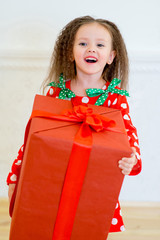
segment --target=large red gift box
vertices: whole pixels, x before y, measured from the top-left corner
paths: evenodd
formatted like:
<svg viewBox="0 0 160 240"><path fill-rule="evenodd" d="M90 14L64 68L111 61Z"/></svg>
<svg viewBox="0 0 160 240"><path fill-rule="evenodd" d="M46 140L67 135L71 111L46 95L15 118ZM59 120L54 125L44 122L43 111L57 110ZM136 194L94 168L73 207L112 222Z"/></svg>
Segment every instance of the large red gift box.
<svg viewBox="0 0 160 240"><path fill-rule="evenodd" d="M123 175L118 166L118 161L124 156L128 157L132 152L130 148L122 117L120 111L115 109L90 105L88 105L88 113L93 112L96 117L92 122L90 115L87 119L93 123L91 127L82 121L78 122L74 116L70 120L61 113L66 109L70 109L67 114L75 115L71 113L73 107L71 101L62 100L44 96L36 95L33 107L32 117L27 127L27 132L25 138L25 148L22 167L19 180L12 218L10 232L10 240L81 240L106 240L123 180ZM116 122L115 126L111 123L107 128L104 123L106 129L97 132L89 129L96 128L98 124L97 116L101 116L102 122L109 118ZM81 119L84 119L80 111L78 113ZM83 124L83 129L81 130Z"/></svg>

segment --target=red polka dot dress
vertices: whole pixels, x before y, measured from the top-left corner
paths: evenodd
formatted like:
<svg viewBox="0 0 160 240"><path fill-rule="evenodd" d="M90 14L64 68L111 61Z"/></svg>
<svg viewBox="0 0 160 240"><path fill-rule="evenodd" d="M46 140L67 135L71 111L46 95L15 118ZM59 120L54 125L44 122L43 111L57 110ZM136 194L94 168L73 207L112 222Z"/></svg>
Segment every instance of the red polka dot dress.
<svg viewBox="0 0 160 240"><path fill-rule="evenodd" d="M129 113L129 108L126 97L115 93L108 93L108 97L107 98L103 104L103 106L109 107L121 110L122 115L127 133L129 142L131 147L135 147L136 149L136 153L137 163L133 168L130 174L131 175L136 175L140 173L141 169L141 161L139 145L136 128L133 126ZM14 183L16 183L20 172L22 160L23 160L23 144L19 151L17 157L14 161L12 165L11 171L8 175L7 180L7 184ZM124 231L125 229L121 213L121 209L120 207L119 200L116 205L116 206L113 218L111 223L110 232L115 232ZM68 100L72 100L73 105L77 105L85 103L91 104L95 104L99 96L94 97L82 96L76 96L71 99L69 98L65 98ZM47 96L54 97L58 98L61 89L59 88L50 87L47 93ZM65 87L66 85L66 88L71 90L70 85L71 81L67 81ZM109 82L107 82L103 87L102 89L105 90L109 87ZM116 89L120 89L121 88L116 87Z"/></svg>

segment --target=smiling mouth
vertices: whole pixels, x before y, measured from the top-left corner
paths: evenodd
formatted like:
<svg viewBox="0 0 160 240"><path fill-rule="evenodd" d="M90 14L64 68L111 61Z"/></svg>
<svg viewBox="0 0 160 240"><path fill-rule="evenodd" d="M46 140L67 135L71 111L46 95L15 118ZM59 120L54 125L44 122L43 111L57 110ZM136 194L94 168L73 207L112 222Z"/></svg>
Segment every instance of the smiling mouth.
<svg viewBox="0 0 160 240"><path fill-rule="evenodd" d="M84 59L86 60L85 61L88 63L95 63L99 60L93 57L88 57Z"/></svg>

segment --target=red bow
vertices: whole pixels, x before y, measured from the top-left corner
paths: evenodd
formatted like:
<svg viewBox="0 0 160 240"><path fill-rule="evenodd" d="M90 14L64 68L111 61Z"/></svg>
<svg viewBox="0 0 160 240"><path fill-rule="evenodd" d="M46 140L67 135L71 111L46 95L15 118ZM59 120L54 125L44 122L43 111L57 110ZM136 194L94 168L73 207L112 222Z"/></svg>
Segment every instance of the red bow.
<svg viewBox="0 0 160 240"><path fill-rule="evenodd" d="M110 127L114 127L115 125L115 121L112 120L102 116L102 115L97 114L93 114L93 109L83 105L77 105L79 106L74 106L73 110L66 110L61 114L70 118L71 119L76 120L74 121L82 122L89 125L89 126L97 132L101 131Z"/></svg>

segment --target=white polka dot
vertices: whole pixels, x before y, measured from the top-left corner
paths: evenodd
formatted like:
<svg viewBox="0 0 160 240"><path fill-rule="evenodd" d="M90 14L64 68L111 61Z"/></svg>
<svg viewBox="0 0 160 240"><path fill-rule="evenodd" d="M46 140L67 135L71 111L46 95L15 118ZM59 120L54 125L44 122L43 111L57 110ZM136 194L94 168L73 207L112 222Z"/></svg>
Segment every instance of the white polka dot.
<svg viewBox="0 0 160 240"><path fill-rule="evenodd" d="M21 165L21 162L23 161L19 160L14 164L17 165Z"/></svg>
<svg viewBox="0 0 160 240"><path fill-rule="evenodd" d="M115 105L117 102L117 97L112 104L113 105Z"/></svg>
<svg viewBox="0 0 160 240"><path fill-rule="evenodd" d="M23 152L24 147L22 145L21 150Z"/></svg>
<svg viewBox="0 0 160 240"><path fill-rule="evenodd" d="M125 109L127 108L127 104L126 103L122 103L121 106L124 110Z"/></svg>
<svg viewBox="0 0 160 240"><path fill-rule="evenodd" d="M112 225L116 225L118 222L117 218L113 218L112 221Z"/></svg>
<svg viewBox="0 0 160 240"><path fill-rule="evenodd" d="M140 155L136 152L136 156L139 161L141 159Z"/></svg>
<svg viewBox="0 0 160 240"><path fill-rule="evenodd" d="M117 202L116 206L116 210L118 208L119 204Z"/></svg>
<svg viewBox="0 0 160 240"><path fill-rule="evenodd" d="M137 141L138 138L135 133L132 133L132 134Z"/></svg>
<svg viewBox="0 0 160 240"><path fill-rule="evenodd" d="M17 176L14 174L10 177L11 181L16 181L17 180Z"/></svg>
<svg viewBox="0 0 160 240"><path fill-rule="evenodd" d="M49 94L52 95L53 95L53 91L54 92L52 87L51 89L50 87Z"/></svg>
<svg viewBox="0 0 160 240"><path fill-rule="evenodd" d="M119 213L121 217L122 215L122 213L120 209Z"/></svg>
<svg viewBox="0 0 160 240"><path fill-rule="evenodd" d="M132 139L130 138L132 137L128 136L128 140Z"/></svg>
<svg viewBox="0 0 160 240"><path fill-rule="evenodd" d="M111 101L109 99L108 104L108 108L111 104Z"/></svg>
<svg viewBox="0 0 160 240"><path fill-rule="evenodd" d="M104 90L107 88L105 84L102 88Z"/></svg>
<svg viewBox="0 0 160 240"><path fill-rule="evenodd" d="M136 142L134 142L134 146L139 147L138 143Z"/></svg>
<svg viewBox="0 0 160 240"><path fill-rule="evenodd" d="M129 116L126 114L122 117L126 120L130 120Z"/></svg>
<svg viewBox="0 0 160 240"><path fill-rule="evenodd" d="M81 101L84 103L88 103L89 102L89 98L87 97L83 97Z"/></svg>
<svg viewBox="0 0 160 240"><path fill-rule="evenodd" d="M123 224L120 228L120 229L122 232L125 231L125 228Z"/></svg>

